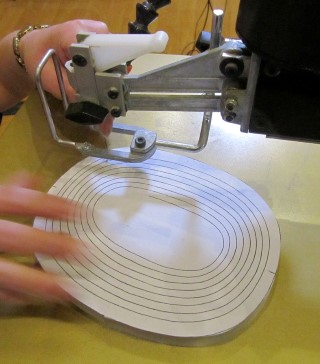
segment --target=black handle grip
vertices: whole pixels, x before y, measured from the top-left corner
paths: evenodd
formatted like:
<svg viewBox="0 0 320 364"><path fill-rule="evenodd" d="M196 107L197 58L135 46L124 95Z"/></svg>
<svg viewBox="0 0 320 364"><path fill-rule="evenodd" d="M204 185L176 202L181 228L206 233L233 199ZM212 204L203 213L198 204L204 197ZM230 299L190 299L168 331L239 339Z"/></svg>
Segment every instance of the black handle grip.
<svg viewBox="0 0 320 364"><path fill-rule="evenodd" d="M102 123L109 111L105 108L99 105L92 103L88 101L82 101L84 102L72 103L69 104L65 114L65 117L70 120L78 123L84 125L93 125Z"/></svg>

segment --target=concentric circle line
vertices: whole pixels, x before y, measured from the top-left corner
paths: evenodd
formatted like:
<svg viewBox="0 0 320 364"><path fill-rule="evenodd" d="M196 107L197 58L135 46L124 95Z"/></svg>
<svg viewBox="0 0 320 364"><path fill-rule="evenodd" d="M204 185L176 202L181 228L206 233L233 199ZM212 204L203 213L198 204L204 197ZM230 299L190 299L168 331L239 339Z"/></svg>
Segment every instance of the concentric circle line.
<svg viewBox="0 0 320 364"><path fill-rule="evenodd" d="M144 289L139 288L131 285L124 281L119 280L119 278L116 278L110 274L109 275L109 276L116 280L117 280L122 284L126 285L133 288L138 289L146 293L151 294L157 296L167 297L171 298L188 300L193 299L199 299L212 296L212 294L208 294L199 296L178 296L166 294L162 294ZM56 260L56 263L60 265L61 269L71 278L73 276L70 276L60 263L60 261ZM182 290L185 292L194 292L196 291L191 289L189 290ZM214 301L209 301L207 302L201 303L201 305L204 304L209 303ZM168 290L172 290L176 291L178 290L170 289L166 289L166 291ZM160 303L160 301L155 301L154 299L154 302L156 302ZM112 287L113 285L108 282ZM215 292L217 293L221 290L217 291ZM275 273L270 272L274 275ZM163 288L161 287L155 287L158 288ZM75 268L72 265L73 269ZM103 278L100 279L103 280ZM140 297L142 296L137 296Z"/></svg>
<svg viewBox="0 0 320 364"><path fill-rule="evenodd" d="M222 209L228 214L231 216L232 216L232 218L236 220L236 218L234 216L230 215L230 214L227 210L222 208L223 207L219 207ZM260 233L261 233L261 229L262 230L259 222L260 229ZM247 231L249 230L247 226L245 224ZM244 220L243 219L240 215L240 219ZM208 209L210 209L209 205L208 207L207 205ZM203 267L205 268L201 268L204 269L208 267ZM201 207L200 210L202 210ZM215 218L214 215L213 217ZM240 206L239 208L241 208ZM256 232L255 233L256 235Z"/></svg>
<svg viewBox="0 0 320 364"><path fill-rule="evenodd" d="M176 312L175 310L174 314L179 315L194 315L217 311L222 308L228 306L228 303L225 303L225 304L211 310L206 310L195 312ZM137 306L137 303L124 298L104 288L104 292L108 294L121 300L134 305ZM168 314L172 313L172 311L156 309L156 308L143 305L139 304L138 306L149 310ZM99 296L94 293L94 295L107 302L112 303L112 301L107 300L103 297ZM96 285L97 284L92 282L90 283L94 285L98 288L101 288ZM236 298L240 296L242 292L240 292ZM222 317L220 316L216 316L218 317L213 317L215 318ZM192 307L192 304L187 306ZM248 294L249 296L252 292L252 291ZM83 276L82 276L82 278L87 278ZM149 299L148 299L148 301L153 301ZM139 313L144 316L146 315ZM71 267L75 270L73 266ZM179 305L177 306L181 306L183 305Z"/></svg>
<svg viewBox="0 0 320 364"><path fill-rule="evenodd" d="M123 164L118 163L113 161L114 162L109 162L114 166L118 166L127 170L128 168L131 169L134 164L130 164L130 166L128 167L129 166L124 167ZM252 206L252 202L239 190L237 190L237 193L244 197ZM206 174L206 172L202 171L202 174L204 174L220 182L222 182L222 181L215 177L209 174ZM196 170L190 167L187 167L182 164L178 164L170 161L171 164L173 164L187 168L196 171ZM216 186L223 190L224 190L224 188L218 184L212 183L213 186ZM230 187L234 190L234 186L225 182L224 183L225 185ZM197 176L198 178L199 179L207 182L207 180L201 176ZM142 164L149 165L148 161L146 161ZM104 169L107 167L103 166L98 168L100 169ZM225 190L229 193L234 196L231 191ZM141 169L141 165L139 164L138 166L140 170ZM155 159L155 161L160 161L157 159ZM114 169L119 169L119 168L119 167ZM187 174L188 173L184 171L184 173L186 173ZM256 208L255 204L253 206ZM78 180L78 176L76 179ZM163 160L159 160L162 161L163 163ZM166 166L165 166L165 167L169 168ZM136 170L135 173L137 173ZM142 172L143 171L139 172L142 173ZM263 215L262 218L264 218ZM112 167L111 170L113 169Z"/></svg>
<svg viewBox="0 0 320 364"><path fill-rule="evenodd" d="M169 181L168 174L167 174L163 177L165 181L164 183L167 183L168 179ZM113 175L124 174L122 173L119 172L111 174ZM220 192L215 191L217 192L216 193L220 194L225 197L227 197L228 196L224 195ZM127 167L125 172L127 173L131 173L127 171L129 170L127 169L131 169ZM202 190L201 192L203 192L210 195L207 191ZM237 197L229 191L228 191L232 196ZM251 212L253 211L249 209L249 205L246 205ZM137 173L136 171L132 172L136 175ZM223 190L223 187L219 186L218 187ZM153 176L152 175L149 170L149 175ZM216 198L216 196L211 195L211 196ZM241 191L236 191L240 193L241 195ZM109 178L112 175L108 175ZM201 184L199 185L203 186L205 185ZM223 202L224 201L220 199L220 201L221 201ZM144 174L142 171L140 173ZM78 178L77 181L79 182ZM179 181L174 180L177 182ZM250 202L249 200L248 202ZM257 211L259 211L258 209ZM120 180L120 177L119 178ZM199 188L198 189L199 191ZM256 209L256 206L255 207ZM263 219L263 216L262 217Z"/></svg>
<svg viewBox="0 0 320 364"><path fill-rule="evenodd" d="M76 220L63 221L37 218L34 225L49 231L66 233L82 240L83 258L62 260L39 256L39 261L44 269L64 276L73 283L74 287L70 292L81 307L86 307L102 319L110 318L129 327L153 333L179 337L193 337L218 336L236 328L257 311L271 290L277 269L280 251L280 240L279 227L270 209L258 194L242 182L222 171L185 157L157 150L153 157L145 162L131 164L103 160L91 157L85 159L73 167L58 180L49 192L74 201L78 207Z"/></svg>
<svg viewBox="0 0 320 364"><path fill-rule="evenodd" d="M217 276L212 276L214 277L209 277L208 279L200 281L192 282L190 283L194 284L197 283L201 283L209 281L216 277ZM168 282L168 283L187 284L187 282L182 283L178 282L169 281L167 280L162 280L161 278L161 281ZM184 278L189 279L196 277L194 276L183 276ZM162 272L158 272L160 271L152 270L159 273L164 273ZM170 274L170 276L178 276L176 275ZM113 259L109 256L106 256L110 259ZM105 254L100 250L102 254L106 255ZM128 258L122 257L123 259L127 259ZM211 271L206 274L212 273L212 271ZM110 240L112 240L109 237L107 238ZM196 276L199 277L204 275L199 275L201 276ZM160 280L159 278L156 279ZM145 266L144 268L146 268ZM135 272L137 272L136 270ZM149 277L151 277L150 275ZM220 284L220 281L219 282Z"/></svg>
<svg viewBox="0 0 320 364"><path fill-rule="evenodd" d="M202 276L204 275L199 275ZM211 273L210 271L209 273ZM245 262L244 261L244 263L245 263ZM208 273L207 272L207 274L208 274Z"/></svg>
<svg viewBox="0 0 320 364"><path fill-rule="evenodd" d="M108 303L119 307L125 310L140 315L138 316L149 317L155 319L169 322L180 323L184 324L201 322L210 321L223 317L227 315L231 312L237 309L245 300L244 301L240 303L234 308L232 310L220 315L211 317L210 319L202 320L194 320L190 321L180 320L170 320L166 318L161 317L153 316L144 312L143 313L131 309L126 306L122 306L104 298L104 297L97 295L97 293L85 287L78 281L74 280L73 276L71 279L87 291L91 293L96 297ZM185 313L183 313L175 312L175 314L181 315ZM253 290L248 294L247 298L252 294ZM153 308L149 308L153 311L159 311ZM162 311L165 313L172 313L169 311ZM148 308L150 307L143 306L139 306L144 308ZM113 295L115 295L111 292L107 292L112 294ZM210 312L210 310L209 310L205 312ZM192 316L195 313L191 313ZM127 302L129 301L123 300ZM118 298L122 299L121 297Z"/></svg>
<svg viewBox="0 0 320 364"><path fill-rule="evenodd" d="M214 262L210 263L209 265L197 270L187 269L179 269L171 267L164 266L157 263L151 262L156 265L170 270L181 271L181 272L186 271L190 272L195 271L201 271L211 266ZM178 207L198 216L204 219L209 222L210 225L211 223L208 219L197 213L193 211L191 211L174 203L163 200L161 201L163 201L167 203ZM176 274L170 273L166 273L166 274L174 276L179 276ZM154 197L156 196L151 196L151 198L157 200L155 199L161 200L160 198ZM132 252L120 246L120 248L121 248L130 253ZM209 213L205 211L205 213L215 218L214 216ZM217 226L213 224L216 228L220 233L220 230ZM229 241L230 240L230 236L228 230L227 232L226 232L229 237ZM141 187L130 187L133 188L141 189ZM116 245L119 246L117 243L113 242L115 246ZM98 226L96 224L95 227L99 230ZM221 253L220 253L216 259L218 259L219 258ZM200 274L199 277L204 275L205 274ZM176 200L180 200L177 197ZM140 256L138 257L142 258L144 257ZM162 273L164 273L161 271L157 271ZM187 278L189 277L187 276L183 276ZM156 271L158 270L154 269L152 269ZM95 207L95 203L93 206ZM201 208L197 208L200 209L201 211Z"/></svg>
<svg viewBox="0 0 320 364"><path fill-rule="evenodd" d="M135 171L135 173L136 173L136 172ZM241 192L240 191L240 193L241 193ZM252 211L251 210L251 212L252 212Z"/></svg>
<svg viewBox="0 0 320 364"><path fill-rule="evenodd" d="M244 263L245 263L245 262L244 261Z"/></svg>
<svg viewBox="0 0 320 364"><path fill-rule="evenodd" d="M177 296L165 294L162 294L155 292L144 290L132 286L126 282L115 279L124 285L146 292L144 293L149 293L156 296L167 297L184 300L198 299L212 296L212 294L205 295L199 296ZM175 306L190 307L207 305L222 299L224 296L219 296L218 298L208 301L202 302L195 304L189 304L159 301L152 299L149 296L148 301L151 301L155 303L159 303L165 305L169 305L170 307ZM141 296L137 294L126 291L111 283L107 281L102 278L99 278L103 281L108 284L108 286L112 287L125 293L131 296L141 298L145 298L145 296ZM74 265L72 265L73 270L80 275L79 271L75 269ZM63 266L56 260L57 264L64 270ZM97 287L102 289L102 287L97 285L97 283L93 283L89 281ZM231 291L225 293L225 297L227 295L233 290L229 290ZM88 267L87 269L92 273L93 273ZM195 292L195 290L190 290L190 292ZM72 277L69 275L68 273L69 277ZM215 292L218 293L219 291Z"/></svg>
<svg viewBox="0 0 320 364"><path fill-rule="evenodd" d="M194 291L198 289L175 289L167 288L167 289L179 291ZM215 286L219 283L221 283L221 281L219 281L214 284L210 286L205 287L198 290L207 290L207 289ZM172 283L176 283L184 285L185 284L189 284L186 282L182 282L184 283L178 282L169 282ZM200 282L192 282L192 284L196 284ZM160 288L162 287L156 286L153 287ZM212 278L211 278L206 281L212 280ZM169 281L165 281L166 283Z"/></svg>

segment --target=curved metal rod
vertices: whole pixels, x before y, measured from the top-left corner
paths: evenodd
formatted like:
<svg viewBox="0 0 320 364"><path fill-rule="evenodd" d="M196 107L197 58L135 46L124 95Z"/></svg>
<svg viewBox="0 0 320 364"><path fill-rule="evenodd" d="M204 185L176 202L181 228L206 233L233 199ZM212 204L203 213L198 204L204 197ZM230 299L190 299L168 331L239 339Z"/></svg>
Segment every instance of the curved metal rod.
<svg viewBox="0 0 320 364"><path fill-rule="evenodd" d="M53 60L58 82L61 94L64 107L66 109L68 105L67 97L65 89L61 70L59 60L55 53L54 49L50 49L43 58L39 64L36 70L35 76L36 84L47 120L50 128L53 139L59 143L62 144L74 147L76 146L76 143L71 141L62 139L58 136L49 105L42 82L42 71L51 57Z"/></svg>
<svg viewBox="0 0 320 364"><path fill-rule="evenodd" d="M167 140L162 140L160 139L156 141L156 145L161 147L165 147L177 149L184 150L192 152L198 152L202 150L207 145L210 129L212 117L212 112L205 112L203 116L202 124L199 137L198 142L197 144L193 144L183 143Z"/></svg>

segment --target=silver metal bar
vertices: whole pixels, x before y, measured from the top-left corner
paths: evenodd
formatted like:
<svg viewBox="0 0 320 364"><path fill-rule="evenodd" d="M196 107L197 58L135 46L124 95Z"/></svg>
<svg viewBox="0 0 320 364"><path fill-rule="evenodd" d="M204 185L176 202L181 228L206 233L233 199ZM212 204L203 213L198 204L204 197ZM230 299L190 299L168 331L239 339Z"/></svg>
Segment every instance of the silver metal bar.
<svg viewBox="0 0 320 364"><path fill-rule="evenodd" d="M139 75L124 75L123 80L124 84L128 92L152 92L156 91L177 92L201 92L205 93L217 91L222 89L224 78L220 70L220 66L221 62L224 58L241 52L242 42L235 40L231 40L222 44L219 48L211 49L198 55L192 56L159 68L155 70L149 71ZM244 62L244 68L241 77L246 78L249 72L249 62Z"/></svg>
<svg viewBox="0 0 320 364"><path fill-rule="evenodd" d="M204 112L219 111L220 105L220 96L212 95L180 95L138 94L130 94L130 98L128 102L128 109L133 110L163 111L185 111Z"/></svg>
<svg viewBox="0 0 320 364"><path fill-rule="evenodd" d="M248 132L253 105L256 88L257 81L258 79L261 60L258 54L252 53L249 73L246 91L246 102L244 103L243 112L244 117L240 127L240 132Z"/></svg>
<svg viewBox="0 0 320 364"><path fill-rule="evenodd" d="M92 156L111 160L115 160L124 162L137 163L142 162L150 158L156 151L156 147L152 148L146 153L133 153L127 148L124 150L111 149L107 149L98 148L93 145L89 143L76 143L76 149L80 152L85 156Z"/></svg>
<svg viewBox="0 0 320 364"><path fill-rule="evenodd" d="M60 92L62 99L64 110L66 111L68 107L68 101L66 91L64 84L63 78L62 74L59 60L55 53L54 53L52 57L58 82Z"/></svg>
<svg viewBox="0 0 320 364"><path fill-rule="evenodd" d="M233 52L242 46L242 41L231 40L223 44L218 48L207 50L207 51L193 56L187 57L183 59L158 68L144 73L138 76L140 80L150 78L150 81L156 77L172 78L215 78L222 77L221 73L219 70L219 65L221 61L221 55L225 52L232 50ZM123 78L125 79L129 79L133 76L128 75Z"/></svg>
<svg viewBox="0 0 320 364"><path fill-rule="evenodd" d="M222 30L222 26L224 14L223 10L219 9L214 9L212 15L212 25L210 43L210 49L216 48L220 46L222 42L221 41L222 39L221 34Z"/></svg>
<svg viewBox="0 0 320 364"><path fill-rule="evenodd" d="M204 78L190 77L186 78L170 77L154 77L152 80L138 76L126 76L124 79L126 85L131 92L154 92L166 90L166 92L183 92L190 93L203 92L201 93L211 92L215 90L221 90L223 82L222 77L212 78Z"/></svg>
<svg viewBox="0 0 320 364"><path fill-rule="evenodd" d="M51 112L42 82L42 73L45 66L50 58L52 58L54 63L55 69L57 76L59 86L63 101L64 107L66 108L68 104L67 99L66 93L64 85L61 71L59 61L53 49L50 49L46 54L39 64L36 70L35 76L36 84L43 107L51 132L53 139L59 143L65 145L75 147L76 143L71 141L62 139L58 136L52 116Z"/></svg>
<svg viewBox="0 0 320 364"><path fill-rule="evenodd" d="M134 135L134 134L137 130L142 129L136 126L130 125L129 125L121 123L113 123L112 132L115 132L121 134L130 135Z"/></svg>

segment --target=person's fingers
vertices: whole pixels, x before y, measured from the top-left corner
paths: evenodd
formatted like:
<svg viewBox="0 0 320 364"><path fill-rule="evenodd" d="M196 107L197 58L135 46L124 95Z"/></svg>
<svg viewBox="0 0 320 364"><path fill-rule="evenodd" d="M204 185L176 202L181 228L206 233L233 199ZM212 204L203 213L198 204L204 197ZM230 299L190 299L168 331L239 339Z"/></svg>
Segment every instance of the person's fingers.
<svg viewBox="0 0 320 364"><path fill-rule="evenodd" d="M80 255L80 242L66 234L59 234L51 232L48 232L10 221L0 220L0 250L5 252L26 255L37 253L53 256Z"/></svg>
<svg viewBox="0 0 320 364"><path fill-rule="evenodd" d="M108 33L110 32L108 28L107 24L101 21L86 19L80 19L79 21L78 19L79 28L83 29L84 28L88 30L86 31L93 31L97 33Z"/></svg>
<svg viewBox="0 0 320 364"><path fill-rule="evenodd" d="M4 183L6 185L11 186L15 186L30 189L36 189L40 186L41 182L41 180L39 176L35 176L25 171L21 171L17 173L16 173L8 178L7 179Z"/></svg>
<svg viewBox="0 0 320 364"><path fill-rule="evenodd" d="M98 128L101 134L106 137L111 133L113 125L113 121L114 119L109 113L101 124L99 124Z"/></svg>
<svg viewBox="0 0 320 364"><path fill-rule="evenodd" d="M61 287L62 279L61 277L19 264L0 259L0 286L2 291L7 292L14 292L19 295L25 294L31 297L39 298L50 301L65 301L71 299L70 295Z"/></svg>
<svg viewBox="0 0 320 364"><path fill-rule="evenodd" d="M24 305L29 303L33 303L34 299L34 297L30 297L30 296L24 293L15 292L11 290L5 289L1 289L0 287L0 303L19 305Z"/></svg>
<svg viewBox="0 0 320 364"><path fill-rule="evenodd" d="M104 22L84 19L79 19L66 22L62 24L56 25L48 29L54 38L58 42L55 48L61 63L64 65L67 61L71 59L70 50L70 44L77 42L76 35L82 32L88 33L92 32L100 34L110 33L107 26ZM56 27L56 29L53 28Z"/></svg>
<svg viewBox="0 0 320 364"><path fill-rule="evenodd" d="M71 201L52 195L41 192L15 186L2 185L0 188L0 213L7 214L12 214L28 216L40 216L50 218L58 218L65 219L72 218L75 212L75 205Z"/></svg>
<svg viewBox="0 0 320 364"><path fill-rule="evenodd" d="M103 22L91 20L78 19L69 21L51 26L47 28L36 30L27 34L22 39L20 45L20 52L26 65L26 68L31 78L34 79L37 66L43 57L49 49L54 49L62 66L66 90L71 102L74 100L74 93L68 81L64 68L66 62L71 59L70 50L70 45L77 42L76 35L82 32L109 33L107 25ZM53 94L56 98L61 98L55 71L52 60L49 60L42 72L42 81L44 89ZM35 50L33 44L38 44Z"/></svg>

